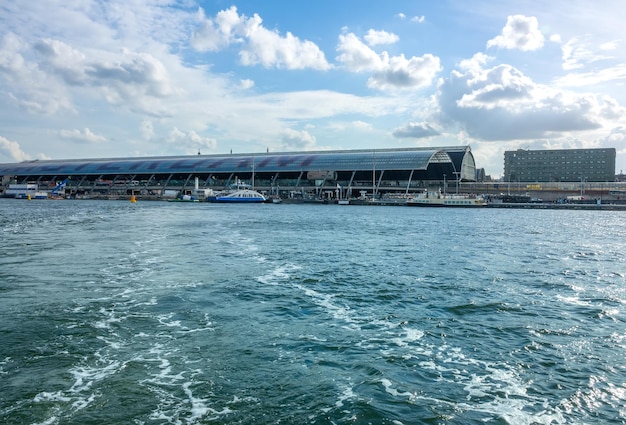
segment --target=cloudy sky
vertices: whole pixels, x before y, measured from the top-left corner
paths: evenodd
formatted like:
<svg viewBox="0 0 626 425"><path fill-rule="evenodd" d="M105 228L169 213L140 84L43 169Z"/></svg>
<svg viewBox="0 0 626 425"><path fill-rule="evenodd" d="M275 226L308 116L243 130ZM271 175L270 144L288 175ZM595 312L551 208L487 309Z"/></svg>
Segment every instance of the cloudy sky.
<svg viewBox="0 0 626 425"><path fill-rule="evenodd" d="M471 145L478 166L497 179L503 172L503 151L514 149L614 147L618 150L616 172L626 171L626 18L622 0L583 1L401 0L234 1L182 0L47 0L0 3L0 163L28 160L256 152L301 151L335 149L371 149Z"/></svg>

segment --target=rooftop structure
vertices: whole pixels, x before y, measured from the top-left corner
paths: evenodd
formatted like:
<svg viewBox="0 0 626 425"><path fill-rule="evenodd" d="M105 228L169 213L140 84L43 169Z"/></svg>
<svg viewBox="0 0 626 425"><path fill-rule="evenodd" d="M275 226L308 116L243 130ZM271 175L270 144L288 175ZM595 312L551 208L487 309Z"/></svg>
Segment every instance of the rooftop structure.
<svg viewBox="0 0 626 425"><path fill-rule="evenodd" d="M0 174L4 182L23 183L55 184L60 180L69 178L68 189L76 191L88 191L100 193L110 193L117 189L148 190L179 190L192 187L194 181L199 180L202 187L220 189L244 180L260 189L280 188L296 190L333 188L337 186L362 188L373 193L407 191L414 187L420 187L430 181L474 181L476 173L475 161L469 146L456 147L366 150L235 154L126 158L59 160L39 160L8 164L0 164Z"/></svg>

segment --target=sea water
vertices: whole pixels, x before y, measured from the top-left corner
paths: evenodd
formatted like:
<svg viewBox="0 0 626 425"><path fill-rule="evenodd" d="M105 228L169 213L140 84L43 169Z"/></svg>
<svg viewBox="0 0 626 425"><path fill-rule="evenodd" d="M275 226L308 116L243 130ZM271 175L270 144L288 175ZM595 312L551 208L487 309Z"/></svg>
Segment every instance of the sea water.
<svg viewBox="0 0 626 425"><path fill-rule="evenodd" d="M626 212L486 209L427 209L401 207L267 204L257 205L108 201L25 201L0 199L0 424L597 424L626 423Z"/></svg>

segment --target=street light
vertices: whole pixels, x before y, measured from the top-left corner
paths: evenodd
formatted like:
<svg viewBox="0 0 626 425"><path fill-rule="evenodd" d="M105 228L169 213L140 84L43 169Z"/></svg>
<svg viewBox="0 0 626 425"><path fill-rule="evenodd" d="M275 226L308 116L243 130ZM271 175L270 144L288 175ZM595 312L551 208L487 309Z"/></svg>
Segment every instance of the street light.
<svg viewBox="0 0 626 425"><path fill-rule="evenodd" d="M462 174L458 171L456 171L452 173L455 174L456 178L456 194L460 193L459 192L459 191L460 174Z"/></svg>

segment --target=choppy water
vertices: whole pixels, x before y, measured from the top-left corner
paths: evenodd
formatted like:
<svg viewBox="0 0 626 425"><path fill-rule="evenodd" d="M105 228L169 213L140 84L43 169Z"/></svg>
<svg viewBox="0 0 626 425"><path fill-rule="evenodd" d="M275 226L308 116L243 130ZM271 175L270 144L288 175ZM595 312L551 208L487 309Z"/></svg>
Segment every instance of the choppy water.
<svg viewBox="0 0 626 425"><path fill-rule="evenodd" d="M396 207L366 207L323 205L235 205L100 201L32 201L0 200L0 424L597 424L626 423L626 216L623 212L526 210L438 210Z"/></svg>

